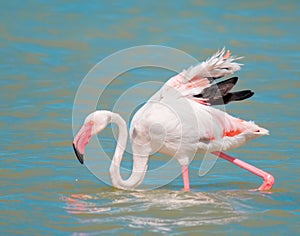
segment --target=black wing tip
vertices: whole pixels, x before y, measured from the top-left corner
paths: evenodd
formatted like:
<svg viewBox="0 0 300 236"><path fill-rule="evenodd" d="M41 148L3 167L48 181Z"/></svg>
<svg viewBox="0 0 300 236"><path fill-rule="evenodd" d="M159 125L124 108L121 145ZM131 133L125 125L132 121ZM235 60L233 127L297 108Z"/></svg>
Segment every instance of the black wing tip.
<svg viewBox="0 0 300 236"><path fill-rule="evenodd" d="M235 98L236 101L244 100L253 96L254 94L255 93L251 90L241 90L243 91L234 92L232 93Z"/></svg>
<svg viewBox="0 0 300 236"><path fill-rule="evenodd" d="M204 89L203 90L200 94L194 95L194 97L201 98L205 98L210 105L223 105L233 101L239 101L244 100L253 96L254 92L251 90L243 90L235 92L229 92L235 85L238 81L238 77L236 76L235 76L212 85L211 86Z"/></svg>
<svg viewBox="0 0 300 236"><path fill-rule="evenodd" d="M224 104L226 104L230 102L237 101L241 101L249 98L253 96L254 94L255 93L251 90L241 90L243 91L239 91L226 94L223 98L224 102Z"/></svg>
<svg viewBox="0 0 300 236"><path fill-rule="evenodd" d="M83 157L84 155L79 152L76 148L73 142L72 145L75 153L78 160L81 164L84 164L84 158Z"/></svg>
<svg viewBox="0 0 300 236"><path fill-rule="evenodd" d="M237 83L238 79L238 77L233 77L228 80L231 80L234 85Z"/></svg>

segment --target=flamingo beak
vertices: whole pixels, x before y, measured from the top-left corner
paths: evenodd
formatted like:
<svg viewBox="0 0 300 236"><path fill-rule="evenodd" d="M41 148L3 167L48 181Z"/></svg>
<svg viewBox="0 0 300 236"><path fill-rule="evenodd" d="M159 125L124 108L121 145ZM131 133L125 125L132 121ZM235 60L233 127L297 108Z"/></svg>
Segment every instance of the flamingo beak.
<svg viewBox="0 0 300 236"><path fill-rule="evenodd" d="M77 158L82 165L84 162L84 151L85 147L88 143L90 139L93 126L93 123L86 123L88 124L84 124L75 137L72 144L73 146L73 148Z"/></svg>
<svg viewBox="0 0 300 236"><path fill-rule="evenodd" d="M77 158L82 165L84 162L84 158L83 160L84 155L79 152L76 148L74 142L72 145Z"/></svg>

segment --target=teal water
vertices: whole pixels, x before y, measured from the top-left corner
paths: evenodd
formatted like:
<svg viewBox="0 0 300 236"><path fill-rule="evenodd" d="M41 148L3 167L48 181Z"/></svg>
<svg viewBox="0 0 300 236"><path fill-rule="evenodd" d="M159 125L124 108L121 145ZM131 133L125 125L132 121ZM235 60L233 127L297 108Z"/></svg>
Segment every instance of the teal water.
<svg viewBox="0 0 300 236"><path fill-rule="evenodd" d="M213 1L164 2L140 3L130 1L109 4L101 1L76 2L64 1L1 1L0 6L0 62L1 92L0 123L1 127L0 216L0 234L48 235L151 234L187 234L250 235L264 233L268 235L297 235L300 231L299 157L297 152L299 148L299 75L300 5L298 1L231 1L227 2ZM227 111L236 116L251 120L270 130L271 135L250 142L246 145L229 153L272 173L277 180L271 193L250 192L249 189L257 187L260 183L260 179L220 159L208 174L200 178L197 173L202 160L195 161L190 168L192 190L189 194L181 192L182 185L180 177L160 189L148 191L120 191L102 183L76 160L71 146L72 136L72 111L75 94L84 76L100 60L121 49L146 44L156 44L180 49L200 60L205 59L215 51L225 46L235 54L243 56L244 67L238 74L241 79L237 87L254 89L256 95L248 101L228 105ZM146 68L137 70L119 77L110 87L100 106L106 109L110 108L119 95L138 82L153 79L164 82L171 72ZM113 140L109 135L103 139L108 153L113 153ZM152 167L162 165L159 157L150 160ZM126 158L124 164L130 166L130 158Z"/></svg>

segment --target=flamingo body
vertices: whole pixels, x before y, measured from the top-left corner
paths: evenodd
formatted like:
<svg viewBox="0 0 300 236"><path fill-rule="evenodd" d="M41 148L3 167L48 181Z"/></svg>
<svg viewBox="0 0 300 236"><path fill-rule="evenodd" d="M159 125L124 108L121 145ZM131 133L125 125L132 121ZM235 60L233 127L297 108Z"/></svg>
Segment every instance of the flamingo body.
<svg viewBox="0 0 300 236"><path fill-rule="evenodd" d="M189 190L188 165L196 153L203 153L210 152L222 158L259 176L264 179L264 183L258 190L267 190L271 188L275 179L268 173L239 160L228 156L222 152L242 145L252 139L264 135L268 135L268 131L254 123L236 118L221 110L215 108L210 105L217 105L224 101L224 103L243 100L250 97L254 94L251 90L246 90L235 92L230 91L239 78L234 77L218 83L213 82L224 76L229 75L240 69L240 65L234 61L238 59L233 57L223 49L219 51L209 59L169 79L161 89L151 97L147 103L134 115L129 131L133 154L133 168L131 176L126 180L121 179L119 168L125 148L127 139L127 129L125 121L118 114L107 111L97 111L89 115L86 119L83 126L74 139L73 146L79 161L83 163L84 148L88 142L90 137L100 132L110 123L116 123L119 129L118 142L110 169L111 181L114 186L123 189L129 189L137 187L142 181L146 172L149 155L158 152L171 156L176 158L182 167L184 190Z"/></svg>

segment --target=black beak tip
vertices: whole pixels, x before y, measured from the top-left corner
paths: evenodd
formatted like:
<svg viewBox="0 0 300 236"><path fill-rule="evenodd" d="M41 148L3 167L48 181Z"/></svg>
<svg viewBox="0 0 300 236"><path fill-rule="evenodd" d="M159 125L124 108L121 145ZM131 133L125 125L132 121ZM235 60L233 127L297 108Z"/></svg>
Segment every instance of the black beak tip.
<svg viewBox="0 0 300 236"><path fill-rule="evenodd" d="M84 160L83 157L84 155L79 152L75 147L74 142L72 145L75 153L78 160L81 164L84 164Z"/></svg>

